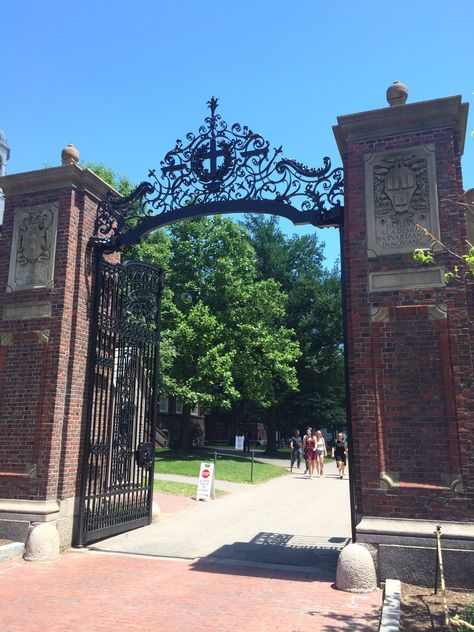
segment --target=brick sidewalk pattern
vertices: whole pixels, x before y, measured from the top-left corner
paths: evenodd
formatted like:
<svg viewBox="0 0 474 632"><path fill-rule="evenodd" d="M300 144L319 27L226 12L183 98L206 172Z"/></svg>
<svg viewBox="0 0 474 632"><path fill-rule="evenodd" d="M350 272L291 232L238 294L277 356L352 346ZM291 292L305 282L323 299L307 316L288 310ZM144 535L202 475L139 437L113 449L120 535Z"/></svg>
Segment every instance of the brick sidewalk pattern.
<svg viewBox="0 0 474 632"><path fill-rule="evenodd" d="M162 632L188 631L231 632L310 632L325 631L375 632L378 628L378 618L382 597L381 591L367 595L353 595L335 590L329 582L316 581L303 569L297 571L164 559L142 556L106 554L71 550L54 562L46 563L6 562L0 566L0 632L53 632L57 631L88 632L155 630Z"/></svg>

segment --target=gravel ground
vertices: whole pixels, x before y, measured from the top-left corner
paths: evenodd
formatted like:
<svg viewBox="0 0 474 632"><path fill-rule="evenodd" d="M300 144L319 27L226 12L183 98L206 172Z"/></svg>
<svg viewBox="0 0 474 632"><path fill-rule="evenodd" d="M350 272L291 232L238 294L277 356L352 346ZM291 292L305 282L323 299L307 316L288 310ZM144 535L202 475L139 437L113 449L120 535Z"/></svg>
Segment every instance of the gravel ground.
<svg viewBox="0 0 474 632"><path fill-rule="evenodd" d="M444 611L442 594L440 588L435 596L432 588L423 587L402 583L401 623L400 628L401 632L429 632L447 630L444 626ZM470 592L454 591L446 591L449 616L453 616L458 613L462 616L463 611L474 601L474 593Z"/></svg>

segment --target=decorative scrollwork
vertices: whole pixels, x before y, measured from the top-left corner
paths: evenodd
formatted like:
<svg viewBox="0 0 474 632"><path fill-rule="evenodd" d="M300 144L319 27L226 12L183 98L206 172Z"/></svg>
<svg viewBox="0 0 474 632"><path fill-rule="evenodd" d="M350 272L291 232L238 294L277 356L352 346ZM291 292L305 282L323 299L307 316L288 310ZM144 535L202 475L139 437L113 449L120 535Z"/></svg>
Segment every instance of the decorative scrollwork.
<svg viewBox="0 0 474 632"><path fill-rule="evenodd" d="M250 212L252 201L260 204L258 212L263 212L261 202L268 203L267 212L288 217L295 223L310 223L316 226L341 226L343 218L343 168L332 169L330 158L325 157L321 168L309 168L299 162L281 157L282 147L270 149L269 142L246 126L236 123L229 127L216 112L218 100L213 96L207 104L211 112L197 134L187 133L186 144L178 139L174 148L167 153L162 161L160 170L149 170L150 182L143 182L125 199L111 193L99 204L96 225L95 243L116 249L121 247L123 234L131 233L138 238L143 232L189 216L201 216L219 212ZM189 205L198 208L195 213L189 213ZM180 209L188 211L180 216Z"/></svg>
<svg viewBox="0 0 474 632"><path fill-rule="evenodd" d="M95 242L107 241L112 236L119 235L128 229L139 220L150 215L152 210L146 205L146 195L150 195L154 193L154 188L152 184L144 181L127 196L121 196L111 191L108 192L106 198L99 203L97 213L95 224Z"/></svg>

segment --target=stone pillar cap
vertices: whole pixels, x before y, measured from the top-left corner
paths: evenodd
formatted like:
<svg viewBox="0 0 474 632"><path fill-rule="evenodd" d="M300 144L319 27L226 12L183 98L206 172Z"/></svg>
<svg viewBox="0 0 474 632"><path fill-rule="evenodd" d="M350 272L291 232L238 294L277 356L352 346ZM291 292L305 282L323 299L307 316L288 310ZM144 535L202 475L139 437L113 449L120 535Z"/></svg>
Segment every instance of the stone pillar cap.
<svg viewBox="0 0 474 632"><path fill-rule="evenodd" d="M70 143L62 150L61 155L61 161L62 165L66 165L76 163L78 163L79 159L79 154L78 150L74 146L74 145Z"/></svg>
<svg viewBox="0 0 474 632"><path fill-rule="evenodd" d="M456 96L406 104L401 107L389 107L337 117L338 124L333 129L340 153L343 154L347 148L347 143L356 142L413 132L452 127L459 155L463 153L469 103L462 103L460 94Z"/></svg>
<svg viewBox="0 0 474 632"><path fill-rule="evenodd" d="M408 95L408 89L406 85L398 81L394 81L387 90L386 95L387 101L390 106L403 105L406 103Z"/></svg>

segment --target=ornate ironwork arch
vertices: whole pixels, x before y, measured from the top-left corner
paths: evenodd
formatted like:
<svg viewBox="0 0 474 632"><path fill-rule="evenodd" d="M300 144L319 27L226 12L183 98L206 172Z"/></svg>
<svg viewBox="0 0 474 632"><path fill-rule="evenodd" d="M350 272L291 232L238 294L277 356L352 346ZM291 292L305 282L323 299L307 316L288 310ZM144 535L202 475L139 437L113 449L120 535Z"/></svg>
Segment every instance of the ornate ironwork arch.
<svg viewBox="0 0 474 632"><path fill-rule="evenodd" d="M149 181L141 183L130 195L123 197L111 192L99 203L95 229L94 244L108 251L119 250L140 240L144 235L157 228L184 219L224 213L267 213L285 217L295 224L310 224L321 227L343 225L343 171L341 167L333 169L329 157L323 158L323 167L309 168L299 162L282 157L282 147L270 149L269 142L245 126L235 123L230 128L217 112L218 98L212 97L207 104L211 112L197 134L189 132L186 136L186 143L178 139L175 147L166 154L159 170L149 170Z"/></svg>

